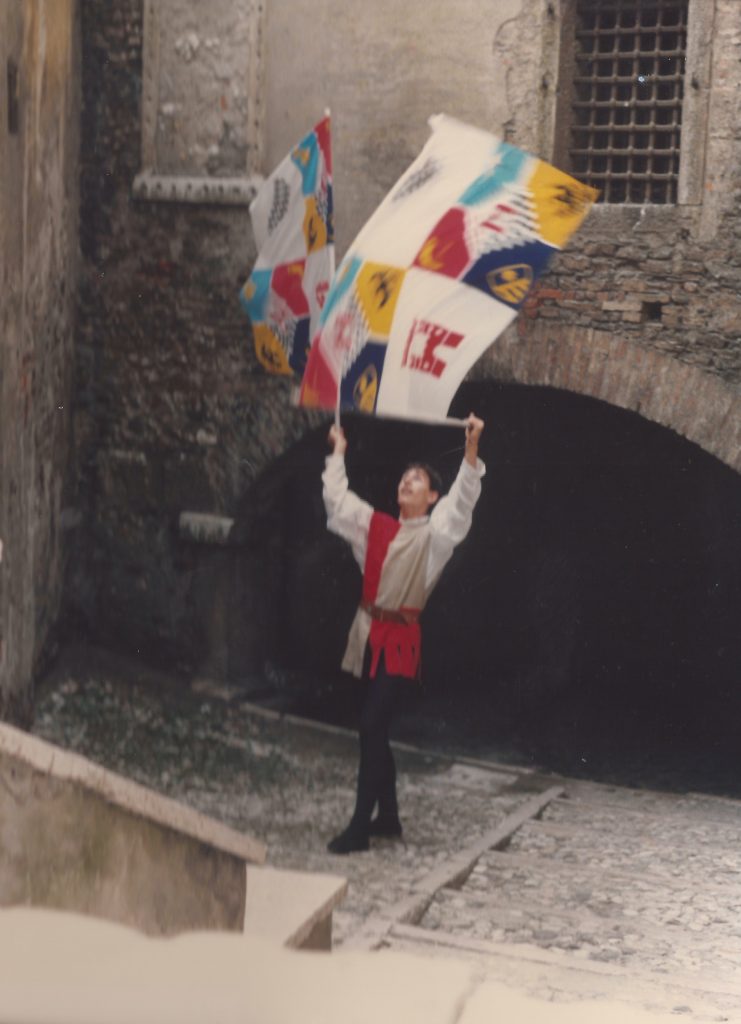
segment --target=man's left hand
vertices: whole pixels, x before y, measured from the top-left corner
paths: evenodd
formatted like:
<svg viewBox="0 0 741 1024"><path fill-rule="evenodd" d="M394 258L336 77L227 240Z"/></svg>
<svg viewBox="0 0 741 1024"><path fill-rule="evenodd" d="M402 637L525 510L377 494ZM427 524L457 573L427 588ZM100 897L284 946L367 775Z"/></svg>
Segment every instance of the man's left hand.
<svg viewBox="0 0 741 1024"><path fill-rule="evenodd" d="M478 444L479 439L485 425L483 420L475 416L475 413L470 413L466 420L466 444Z"/></svg>
<svg viewBox="0 0 741 1024"><path fill-rule="evenodd" d="M466 419L466 432L465 457L468 462L475 467L477 463L479 438L484 428L484 421L477 417L472 411Z"/></svg>

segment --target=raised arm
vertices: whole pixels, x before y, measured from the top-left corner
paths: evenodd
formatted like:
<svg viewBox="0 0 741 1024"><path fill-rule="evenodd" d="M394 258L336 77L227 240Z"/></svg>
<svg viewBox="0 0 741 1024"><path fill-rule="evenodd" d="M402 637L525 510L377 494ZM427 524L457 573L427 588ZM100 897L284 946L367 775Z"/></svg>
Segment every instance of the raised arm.
<svg viewBox="0 0 741 1024"><path fill-rule="evenodd" d="M427 585L432 586L457 545L465 538L471 528L473 511L481 492L481 479L486 472L485 465L478 456L478 442L485 423L471 413L466 422L465 455L455 481L448 492L435 506L430 517L433 535L427 574Z"/></svg>
<svg viewBox="0 0 741 1024"><path fill-rule="evenodd" d="M333 449L331 455L327 458L323 475L323 496L327 517L327 528L350 543L355 559L363 570L365 562L368 531L373 511L372 507L356 495L349 489L344 460L347 443L344 433L341 428L333 424L329 432L328 440Z"/></svg>

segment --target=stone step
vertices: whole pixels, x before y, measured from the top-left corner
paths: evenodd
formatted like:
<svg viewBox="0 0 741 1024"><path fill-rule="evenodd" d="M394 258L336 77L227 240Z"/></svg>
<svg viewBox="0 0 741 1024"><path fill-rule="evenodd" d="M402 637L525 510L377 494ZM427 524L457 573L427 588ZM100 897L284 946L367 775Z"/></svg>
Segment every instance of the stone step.
<svg viewBox="0 0 741 1024"><path fill-rule="evenodd" d="M461 886L476 867L479 860L487 851L507 843L510 838L525 821L538 814L563 791L561 787L552 787L544 791L532 794L495 826L474 842L456 851L419 878L413 883L406 897L395 901L378 914L369 916L358 930L343 942L345 949L377 949L383 944L386 934L393 923L416 923L422 918L435 894L442 888Z"/></svg>
<svg viewBox="0 0 741 1024"><path fill-rule="evenodd" d="M703 820L734 821L741 823L741 800L696 792L682 793L668 793L659 791L624 789L576 780L568 780L568 794L560 801L567 806L589 808L596 806L622 814L651 815L664 819L679 816L685 821L700 816Z"/></svg>
<svg viewBox="0 0 741 1024"><path fill-rule="evenodd" d="M574 886L585 886L607 892L620 892L630 889L650 895L663 891L671 894L688 893L729 901L729 893L738 895L738 899L730 902L741 904L741 889L735 885L731 889L727 883L713 884L704 880L701 895L692 880L659 870L638 872L630 869L605 868L599 864L590 864L559 860L514 850L510 847L507 851L490 850L483 853L467 884L482 887L491 887L502 884L502 873L510 873L531 886L539 886L551 879L562 878Z"/></svg>
<svg viewBox="0 0 741 1024"><path fill-rule="evenodd" d="M691 958L676 952L687 928L677 919L671 923L652 921L637 913L630 915L612 907L600 913L583 904L568 906L554 902L508 898L495 893L441 890L419 923L421 927L493 941L533 944L546 949L579 950L596 959L609 959L624 963L657 961L665 969L685 970L703 963L704 968L734 974L741 960L741 921L736 913L727 915L728 919L708 925L700 924L694 931Z"/></svg>
<svg viewBox="0 0 741 1024"><path fill-rule="evenodd" d="M562 798L552 803L547 817L560 821L604 823L604 827L613 827L618 819L630 828L661 828L687 832L716 830L730 834L741 825L741 810L731 805L726 809L726 804L692 802L687 797L688 803L675 803L671 811L655 811L649 806L644 807L626 806L609 801L602 802Z"/></svg>
<svg viewBox="0 0 741 1024"><path fill-rule="evenodd" d="M573 876L568 872L551 875L537 875L528 870L504 870L498 878L481 872L473 874L461 891L485 898L489 897L521 906L580 908L603 917L616 916L630 920L640 919L662 929L680 927L685 941L702 933L721 931L731 935L741 914L741 899L724 899L717 894L707 896L690 888L683 890L654 888L650 885L620 882L616 884L608 878L579 872Z"/></svg>
<svg viewBox="0 0 741 1024"><path fill-rule="evenodd" d="M677 823L663 823L651 819L632 830L630 822L624 823L621 817L620 822L620 837L639 838L644 840L659 837L662 841L685 845L690 851L699 847L707 847L716 856L720 855L726 859L728 868L738 864L741 871L741 856L738 852L738 828L734 826L728 828L711 825L705 828L700 826L683 828ZM601 833L616 834L616 819L597 818L586 820L570 819L559 814L553 818L547 811L543 818L527 824L534 834L538 832L556 837L568 838L579 834L593 836L596 841L602 839Z"/></svg>
<svg viewBox="0 0 741 1024"><path fill-rule="evenodd" d="M485 978L503 983L529 995L557 1002L568 1000L608 1000L644 1008L655 1013L674 1013L692 1021L736 1020L741 1002L741 986L737 980L712 971L696 976L684 971L677 973L653 972L632 965L629 969L614 963L589 960L582 953L540 949L533 945L485 941L407 925L395 925L388 936L389 949L472 962Z"/></svg>
<svg viewBox="0 0 741 1024"><path fill-rule="evenodd" d="M621 828L593 830L586 824L580 828L562 828L558 822L552 828L549 822L542 825L533 823L519 830L508 847L513 853L532 854L547 858L554 863L564 862L576 866L589 866L607 871L648 872L682 881L695 880L697 884L726 885L733 887L741 885L741 859L729 840L712 842L712 831L693 842L685 836L674 837L665 830L625 831Z"/></svg>
<svg viewBox="0 0 741 1024"><path fill-rule="evenodd" d="M636 832L622 828L618 832L614 826L608 829L599 824L580 824L547 819L527 822L518 833L512 846L522 852L546 853L568 858L571 851L580 860L587 851L596 848L615 851L615 861L636 856L651 859L656 853L665 865L675 864L680 871L699 869L711 875L721 876L734 886L741 881L741 855L738 849L738 831L694 830L684 832L658 827Z"/></svg>
<svg viewBox="0 0 741 1024"><path fill-rule="evenodd" d="M741 888L736 881L724 883L718 875L718 884L710 889L693 885L691 880L677 882L677 878L664 879L652 873L646 873L638 878L629 872L606 872L556 861L555 869L550 858L514 851L510 848L499 860L478 863L464 887L482 895L498 894L530 902L545 893L554 906L583 906L603 916L609 913L626 914L631 917L648 914L655 923L663 927L678 922L691 931L715 925L732 927L741 913ZM531 829L530 822L522 828Z"/></svg>
<svg viewBox="0 0 741 1024"><path fill-rule="evenodd" d="M463 791L472 791L482 792L493 796L500 796L514 802L518 796L507 792L508 788L512 786L512 775L503 773L492 768L483 768L471 764L458 763L449 765L445 770L430 776L425 780L428 788L434 789L439 788Z"/></svg>

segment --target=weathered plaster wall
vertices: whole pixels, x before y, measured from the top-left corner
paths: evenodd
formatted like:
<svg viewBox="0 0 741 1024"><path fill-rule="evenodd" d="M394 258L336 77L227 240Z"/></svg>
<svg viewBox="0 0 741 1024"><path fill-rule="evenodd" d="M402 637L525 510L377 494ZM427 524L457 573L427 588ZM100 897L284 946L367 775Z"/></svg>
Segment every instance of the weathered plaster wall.
<svg viewBox="0 0 741 1024"><path fill-rule="evenodd" d="M536 0L460 0L453 5L442 0L417 0L401 5L390 0L369 4L324 0L308 5L286 0L274 0L266 6L264 72L266 87L266 169L273 167L327 106L332 109L335 174L335 223L339 255L428 138L427 118L441 111L499 133L513 135L516 121L529 145L539 118L516 118L516 110L529 101L539 78L527 70L539 62L541 22L545 5Z"/></svg>
<svg viewBox="0 0 741 1024"><path fill-rule="evenodd" d="M24 720L30 715L32 679L45 650L60 604L65 562L65 487L69 483L72 381L78 241L79 24L77 0L1 0L0 13L0 293L0 535L5 549L0 571L0 716ZM6 73L9 60L17 70L16 96L8 97L9 77ZM16 109L9 118L8 103Z"/></svg>
<svg viewBox="0 0 741 1024"><path fill-rule="evenodd" d="M163 58L162 74L158 77L158 122L153 166L162 174L198 173L225 176L244 174L247 163L248 76L245 72L245 56L250 50L250 0L209 0L208 5L194 5L191 0L168 0L165 18L160 15L158 47Z"/></svg>

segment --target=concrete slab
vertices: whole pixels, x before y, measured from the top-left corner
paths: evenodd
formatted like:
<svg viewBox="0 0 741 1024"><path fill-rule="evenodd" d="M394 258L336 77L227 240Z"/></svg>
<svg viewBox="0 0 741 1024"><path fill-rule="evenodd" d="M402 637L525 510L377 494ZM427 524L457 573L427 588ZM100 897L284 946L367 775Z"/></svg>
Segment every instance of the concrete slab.
<svg viewBox="0 0 741 1024"><path fill-rule="evenodd" d="M348 887L347 880L338 876L272 869L267 867L249 866L247 870L247 896L244 927L245 934L273 941L280 945L294 948L331 949L332 911L344 900Z"/></svg>
<svg viewBox="0 0 741 1024"><path fill-rule="evenodd" d="M172 934L186 930L213 928L243 930L247 862L263 862L266 848L254 839L88 761L9 726L0 723L0 906L27 905L73 910L136 926L149 934Z"/></svg>
<svg viewBox="0 0 741 1024"><path fill-rule="evenodd" d="M330 956L288 950L263 939L219 933L192 933L171 939L147 938L128 928L67 913L28 909L0 910L0 984L2 1019L22 1024L198 1024L206 1020L232 1024L287 1024L320 1021L324 1024L376 1024L380 1021L402 1021L406 1024L454 1024L474 983L472 968L460 963L440 963L402 954L337 954Z"/></svg>

